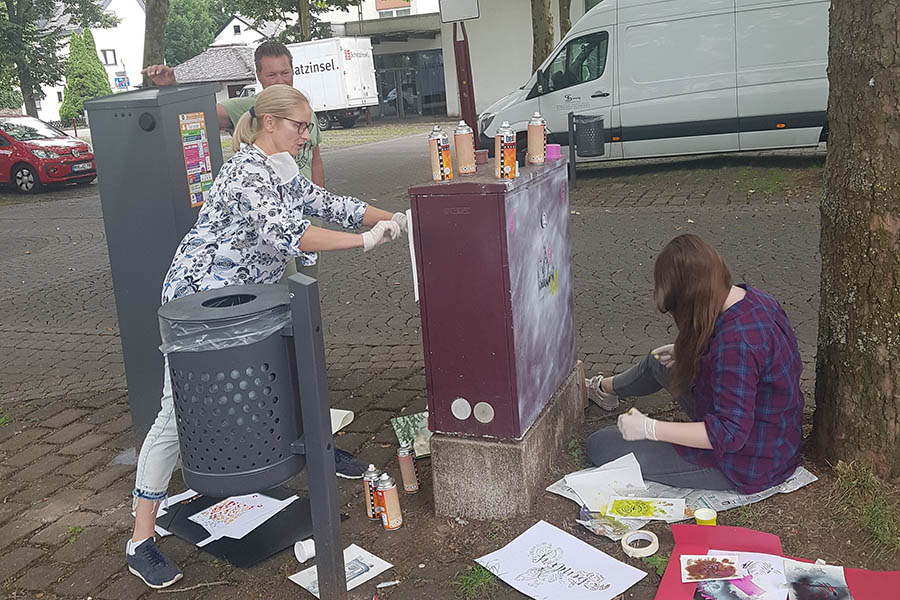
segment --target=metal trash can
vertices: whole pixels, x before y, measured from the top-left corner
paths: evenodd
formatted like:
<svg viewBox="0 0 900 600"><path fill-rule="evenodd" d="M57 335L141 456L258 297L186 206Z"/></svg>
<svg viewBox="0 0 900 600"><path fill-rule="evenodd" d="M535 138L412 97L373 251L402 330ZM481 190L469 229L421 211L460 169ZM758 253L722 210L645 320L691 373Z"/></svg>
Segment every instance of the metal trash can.
<svg viewBox="0 0 900 600"><path fill-rule="evenodd" d="M292 443L300 442L303 431L288 288L283 285L251 285L247 284L196 293L165 303L158 312L163 353L167 355L171 379L185 482L194 490L208 496L223 497L253 493L278 486L297 474L305 464L305 456L292 450Z"/></svg>
<svg viewBox="0 0 900 600"><path fill-rule="evenodd" d="M605 136L604 119L602 116L572 115L577 156L586 157L602 156L605 152Z"/></svg>

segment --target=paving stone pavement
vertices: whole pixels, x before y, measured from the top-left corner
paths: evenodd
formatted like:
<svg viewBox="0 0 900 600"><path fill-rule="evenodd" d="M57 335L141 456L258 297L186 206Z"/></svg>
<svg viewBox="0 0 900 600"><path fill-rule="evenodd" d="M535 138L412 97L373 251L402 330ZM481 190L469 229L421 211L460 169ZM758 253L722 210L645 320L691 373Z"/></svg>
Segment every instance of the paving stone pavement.
<svg viewBox="0 0 900 600"><path fill-rule="evenodd" d="M124 570L121 549L129 530L133 466L112 464L114 458L134 447L102 218L95 186L55 190L36 202L0 207L0 288L6 291L0 321L0 429L0 585L6 597L72 600L77 598L136 599L156 595ZM796 330L804 362L803 389L812 391L818 303L818 210L815 195L743 192L716 175L694 177L721 168L774 169L792 165L818 170L825 162L821 151L668 160L580 169L578 187L571 192L571 229L578 353L589 373L618 371L637 361L649 349L673 339L671 321L656 312L650 300L653 258L668 240L679 233L696 232L720 249L737 278L769 291L782 302ZM418 310L412 298L410 264L405 244L397 243L370 253L349 252L324 258L320 282L329 384L333 404L354 410L358 416L339 439L337 445L383 464L394 454L389 417L425 409L425 383ZM427 173L423 135L325 153L327 180L333 190L379 200L381 206L395 211L408 205L405 189ZM226 581L228 585L173 594L174 598L243 598L254 582L288 572L294 557L279 556L248 570L234 569L175 539L164 547L185 570L185 588L206 581ZM270 598L295 597L298 590L282 575ZM434 580L436 588L453 573L431 566L418 577ZM341 482L341 502L353 501L358 484ZM664 175L658 179L631 178L630 169Z"/></svg>

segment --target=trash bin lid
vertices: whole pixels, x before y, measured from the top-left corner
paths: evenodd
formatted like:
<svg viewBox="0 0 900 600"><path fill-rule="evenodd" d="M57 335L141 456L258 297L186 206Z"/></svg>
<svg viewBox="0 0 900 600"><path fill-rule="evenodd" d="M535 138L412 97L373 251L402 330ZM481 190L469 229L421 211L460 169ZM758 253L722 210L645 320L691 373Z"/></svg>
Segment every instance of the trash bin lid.
<svg viewBox="0 0 900 600"><path fill-rule="evenodd" d="M161 306L158 311L159 318L171 322L204 322L208 323L231 320L260 314L291 304L287 286L280 284L247 284L245 285L234 285L192 294L175 299Z"/></svg>
<svg viewBox="0 0 900 600"><path fill-rule="evenodd" d="M90 100L84 103L85 108L91 111L106 109L122 109L161 106L175 102L179 102L199 97L205 97L213 95L219 90L218 84L203 84L199 85L180 85L146 88L113 94Z"/></svg>

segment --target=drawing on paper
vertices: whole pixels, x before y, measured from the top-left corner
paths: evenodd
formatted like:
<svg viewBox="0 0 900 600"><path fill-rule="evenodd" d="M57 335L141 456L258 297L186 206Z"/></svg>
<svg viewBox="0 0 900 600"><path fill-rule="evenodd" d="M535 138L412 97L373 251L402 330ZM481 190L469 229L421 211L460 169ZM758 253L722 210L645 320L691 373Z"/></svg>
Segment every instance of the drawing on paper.
<svg viewBox="0 0 900 600"><path fill-rule="evenodd" d="M193 519L209 531L212 531L211 527L216 528L225 527L235 522L243 515L253 510L262 508L263 504L255 502L249 503L233 499L226 499L194 515L195 519Z"/></svg>
<svg viewBox="0 0 900 600"><path fill-rule="evenodd" d="M391 422L400 446L412 446L418 459L430 455L430 441L432 433L428 428L428 411L392 418Z"/></svg>
<svg viewBox="0 0 900 600"><path fill-rule="evenodd" d="M817 600L821 598L829 600L853 600L844 576L843 567L802 563L794 560L785 560L785 576L787 583L789 600Z"/></svg>
<svg viewBox="0 0 900 600"><path fill-rule="evenodd" d="M685 514L685 504L684 499L674 498L639 498L616 496L610 496L606 514L613 517L628 518L674 520L683 519Z"/></svg>
<svg viewBox="0 0 900 600"><path fill-rule="evenodd" d="M681 577L683 583L688 583L709 580L726 580L743 578L747 575L741 565L737 554L727 555L681 555Z"/></svg>
<svg viewBox="0 0 900 600"><path fill-rule="evenodd" d="M601 591L609 588L611 584L605 583L606 578L599 573L591 571L574 569L566 566L564 559L564 550L560 547L556 547L549 543L541 543L532 547L529 551L529 557L534 566L516 576L515 580L526 583L532 587L560 582L571 588L580 587L587 591Z"/></svg>

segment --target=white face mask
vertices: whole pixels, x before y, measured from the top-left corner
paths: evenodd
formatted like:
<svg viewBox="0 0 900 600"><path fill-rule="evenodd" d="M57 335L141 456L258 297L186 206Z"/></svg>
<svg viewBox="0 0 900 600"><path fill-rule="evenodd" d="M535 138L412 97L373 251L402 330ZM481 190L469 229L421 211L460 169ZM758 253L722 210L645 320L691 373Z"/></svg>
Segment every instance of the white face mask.
<svg viewBox="0 0 900 600"><path fill-rule="evenodd" d="M274 170L280 180L281 184L287 184L299 175L299 169L293 156L287 152L280 152L268 156L267 160L269 164Z"/></svg>

